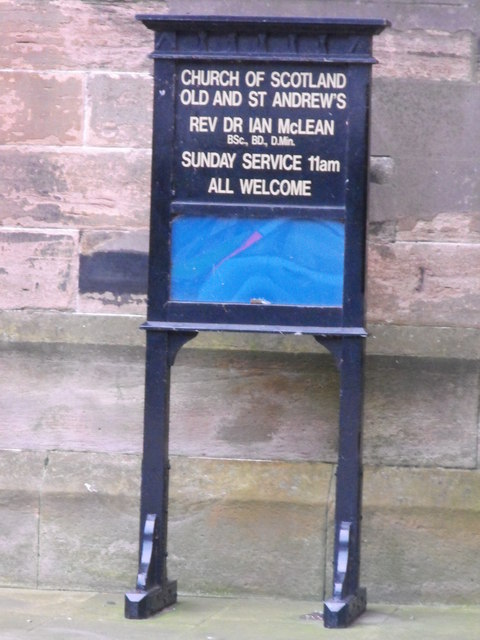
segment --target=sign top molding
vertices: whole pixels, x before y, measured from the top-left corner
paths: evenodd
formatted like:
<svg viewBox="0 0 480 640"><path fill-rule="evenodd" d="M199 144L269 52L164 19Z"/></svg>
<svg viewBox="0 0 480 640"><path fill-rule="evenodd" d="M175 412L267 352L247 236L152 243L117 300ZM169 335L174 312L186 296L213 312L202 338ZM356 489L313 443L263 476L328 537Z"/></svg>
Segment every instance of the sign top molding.
<svg viewBox="0 0 480 640"><path fill-rule="evenodd" d="M151 54L151 58L181 58L224 59L232 57L247 59L274 59L316 60L370 64L376 61L371 56L371 37L382 32L391 23L381 19L291 18L212 16L183 16L142 14L136 16L146 27L156 32L155 51Z"/></svg>

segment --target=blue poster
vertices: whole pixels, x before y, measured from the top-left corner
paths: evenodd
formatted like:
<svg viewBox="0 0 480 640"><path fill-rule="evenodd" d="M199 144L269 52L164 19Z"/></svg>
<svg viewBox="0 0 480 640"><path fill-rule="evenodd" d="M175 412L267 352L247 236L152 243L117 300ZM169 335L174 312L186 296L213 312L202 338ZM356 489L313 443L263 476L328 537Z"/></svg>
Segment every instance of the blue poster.
<svg viewBox="0 0 480 640"><path fill-rule="evenodd" d="M172 222L171 245L171 283L170 300L177 301L223 303L295 305L302 306L342 306L344 262L344 223L335 221L283 218L269 219L203 216L177 216Z"/></svg>

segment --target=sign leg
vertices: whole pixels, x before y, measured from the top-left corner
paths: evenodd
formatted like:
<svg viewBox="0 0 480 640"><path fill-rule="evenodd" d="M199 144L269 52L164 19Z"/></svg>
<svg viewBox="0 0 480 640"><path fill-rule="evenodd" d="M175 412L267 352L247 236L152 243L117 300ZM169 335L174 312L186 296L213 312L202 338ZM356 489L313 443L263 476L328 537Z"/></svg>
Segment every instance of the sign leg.
<svg viewBox="0 0 480 640"><path fill-rule="evenodd" d="M125 617L139 619L146 618L175 603L177 598L175 581L169 581L167 577L167 526L168 522L169 428L170 369L176 354L182 345L191 338L195 337L196 333L175 333L152 331L147 331L144 431L144 442L142 468L139 569L135 593L127 593L125 597Z"/></svg>
<svg viewBox="0 0 480 640"><path fill-rule="evenodd" d="M341 338L341 349L337 360L340 372L339 452L336 485L335 530L333 596L324 602L324 626L330 628L346 627L366 609L366 590L359 586L362 482L363 473L361 444L362 428L364 339L360 338Z"/></svg>

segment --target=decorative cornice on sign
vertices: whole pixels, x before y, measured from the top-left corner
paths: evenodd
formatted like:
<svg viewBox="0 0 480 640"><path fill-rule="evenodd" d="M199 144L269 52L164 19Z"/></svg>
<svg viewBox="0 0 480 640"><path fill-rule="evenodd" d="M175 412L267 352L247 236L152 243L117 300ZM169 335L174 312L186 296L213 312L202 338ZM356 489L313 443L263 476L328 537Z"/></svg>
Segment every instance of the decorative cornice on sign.
<svg viewBox="0 0 480 640"><path fill-rule="evenodd" d="M247 19L225 19L210 17L205 17L196 22L196 29L192 28L193 19L188 20L171 16L159 16L140 15L136 18L156 32L155 41L155 51L151 54L151 58L173 58L177 59L197 57L203 59L227 59L232 57L253 60L270 58L301 61L326 61L371 64L375 61L371 54L371 35L381 31L386 25L385 21L370 21L340 20L320 21L311 20L297 21L269 19L254 22Z"/></svg>

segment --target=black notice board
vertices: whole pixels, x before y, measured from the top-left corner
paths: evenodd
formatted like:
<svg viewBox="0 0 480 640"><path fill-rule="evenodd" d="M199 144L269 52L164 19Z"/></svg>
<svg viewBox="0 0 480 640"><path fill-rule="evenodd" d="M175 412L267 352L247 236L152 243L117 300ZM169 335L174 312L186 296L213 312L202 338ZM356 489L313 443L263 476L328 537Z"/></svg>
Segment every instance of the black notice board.
<svg viewBox="0 0 480 640"><path fill-rule="evenodd" d="M359 335L364 335L364 280L368 155L368 126L373 34L383 30L385 21L237 19L138 16L155 34L155 79L150 262L148 323L170 329L227 329Z"/></svg>
<svg viewBox="0 0 480 640"><path fill-rule="evenodd" d="M130 618L145 618L176 602L176 582L167 579L168 461L170 369L180 348L204 329L310 334L331 352L340 373L338 465L336 475L333 593L324 603L324 626L346 627L366 609L366 590L360 586L361 497L362 489L361 433L363 392L365 243L368 157L368 131L372 36L388 25L382 20L321 20L213 17L138 16L155 34L155 80L149 280L144 435L141 500L139 568L136 591L125 595L125 615Z"/></svg>

